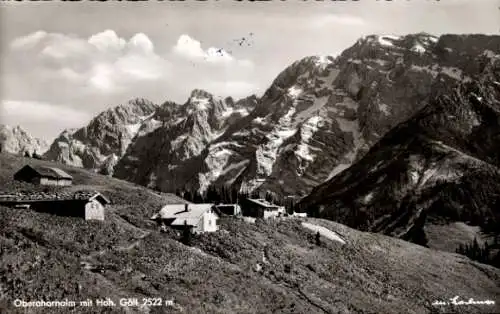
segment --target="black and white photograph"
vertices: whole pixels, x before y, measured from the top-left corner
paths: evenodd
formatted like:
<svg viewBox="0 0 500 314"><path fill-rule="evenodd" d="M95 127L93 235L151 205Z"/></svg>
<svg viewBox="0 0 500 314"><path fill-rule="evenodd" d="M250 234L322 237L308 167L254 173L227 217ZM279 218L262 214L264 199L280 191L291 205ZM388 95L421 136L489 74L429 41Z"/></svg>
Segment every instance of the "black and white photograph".
<svg viewBox="0 0 500 314"><path fill-rule="evenodd" d="M500 0L283 0L266 1L234 0L67 0L1 0L0 5L0 314L42 313L224 313L369 314L500 313Z"/></svg>

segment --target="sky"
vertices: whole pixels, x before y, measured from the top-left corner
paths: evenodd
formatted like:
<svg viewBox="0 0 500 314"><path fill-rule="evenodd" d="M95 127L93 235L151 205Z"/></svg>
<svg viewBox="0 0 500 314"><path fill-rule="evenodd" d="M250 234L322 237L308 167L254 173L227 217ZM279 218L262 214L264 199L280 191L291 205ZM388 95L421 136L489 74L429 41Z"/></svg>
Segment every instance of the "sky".
<svg viewBox="0 0 500 314"><path fill-rule="evenodd" d="M473 33L498 34L500 30L500 0L425 0L294 1L251 2L226 0L197 2L193 1L105 2L92 1L64 2L58 0L47 2L0 2L0 124L19 125L33 135L51 141L66 128L78 128L84 126L99 112L126 102L135 97L145 98L160 104L166 101L185 103L193 89L203 89L217 96L231 96L236 99L252 95L262 95L279 73L296 60L313 55L337 55L355 43L358 38L371 34L405 35L410 33L425 32L435 35L450 33Z"/></svg>

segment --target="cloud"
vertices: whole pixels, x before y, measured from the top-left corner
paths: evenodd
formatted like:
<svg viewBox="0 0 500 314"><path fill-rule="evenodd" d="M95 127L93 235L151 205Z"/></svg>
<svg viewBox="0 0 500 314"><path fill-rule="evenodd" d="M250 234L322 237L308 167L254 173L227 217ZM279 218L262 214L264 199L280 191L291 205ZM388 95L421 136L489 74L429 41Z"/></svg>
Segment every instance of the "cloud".
<svg viewBox="0 0 500 314"><path fill-rule="evenodd" d="M182 84L182 79L193 81L192 76L201 77L206 80L223 82L242 81L241 74L253 70L253 63L249 60L236 58L223 49L212 47L203 50L201 42L186 34L181 35L168 54L158 54L151 39L145 33L137 33L128 40L119 36L115 31L108 29L85 38L67 34L39 31L17 38L10 43L13 68L11 72L18 76L17 81L23 81L32 86L36 85L53 84L42 89L56 92L54 86L67 85L62 94L71 92L76 95L97 93L109 95L119 94L145 84L168 84L175 77L175 84ZM21 96L14 95L14 99Z"/></svg>
<svg viewBox="0 0 500 314"><path fill-rule="evenodd" d="M86 39L70 35L40 31L15 39L11 44L11 49L15 52L21 52L22 60L18 60L20 64L30 58L35 62L34 67L30 67L34 74L42 74L46 76L61 76L79 84L83 88L93 87L96 92L111 93L125 89L140 81L154 81L168 75L170 65L168 61L155 53L152 41L143 33L134 34L128 41L120 37L112 30L105 30Z"/></svg>
<svg viewBox="0 0 500 314"><path fill-rule="evenodd" d="M11 42L11 48L14 49L32 48L48 35L47 34L47 33L43 31L38 31L31 34L17 38Z"/></svg>
<svg viewBox="0 0 500 314"><path fill-rule="evenodd" d="M113 51L119 52L126 46L127 42L123 39L118 37L116 33L112 30L106 30L106 31L90 36L87 42L92 45L102 52Z"/></svg>
<svg viewBox="0 0 500 314"><path fill-rule="evenodd" d="M132 51L139 53L147 54L151 54L154 52L154 48L153 44L149 38L144 34L142 33L138 33L132 37L128 43L128 48Z"/></svg>
<svg viewBox="0 0 500 314"><path fill-rule="evenodd" d="M1 103L2 123L13 125L20 125L35 136L49 139L58 135L60 131L66 128L71 128L80 127L86 124L91 118L91 114L62 105L56 105L44 102L13 100L3 100ZM48 126L58 126L55 129Z"/></svg>
<svg viewBox="0 0 500 314"><path fill-rule="evenodd" d="M205 61L209 63L236 63L237 65L250 66L254 64L249 60L236 60L232 55L222 48L210 47L205 50L201 47L201 42L193 38L186 34L182 34L178 39L176 44L172 50L176 55L189 59L196 61Z"/></svg>
<svg viewBox="0 0 500 314"><path fill-rule="evenodd" d="M5 113L0 118L9 120L9 124L20 124L35 133L45 134L49 137L59 134L62 129L84 126L96 113L126 102L134 97L144 97L160 104L168 100L184 103L192 90L198 88L205 89L215 95L224 96L243 97L255 92L255 86L247 82L255 82L255 68L252 62L211 46L203 47L201 43L188 35L181 35L175 43L164 52L157 52L153 40L144 33L138 33L126 39L112 30L105 30L86 37L68 34L39 31L18 38L12 41L7 52L3 57L2 82L3 98L8 100L3 104Z"/></svg>
<svg viewBox="0 0 500 314"><path fill-rule="evenodd" d="M351 15L339 14L327 14L308 19L310 27L315 28L321 28L332 27L340 25L349 26L360 26L365 24L365 22L362 18L355 16Z"/></svg>

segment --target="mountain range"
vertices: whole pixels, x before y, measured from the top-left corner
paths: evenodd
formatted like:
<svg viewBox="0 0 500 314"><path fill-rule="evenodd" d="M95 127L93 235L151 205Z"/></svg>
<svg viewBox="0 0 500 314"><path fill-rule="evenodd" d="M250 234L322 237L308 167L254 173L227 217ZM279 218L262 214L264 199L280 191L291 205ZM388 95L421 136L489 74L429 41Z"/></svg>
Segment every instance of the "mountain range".
<svg viewBox="0 0 500 314"><path fill-rule="evenodd" d="M117 177L164 191L174 191L178 188L194 188L204 193L210 185L233 185L242 190L268 190L284 195L305 196L315 187L333 177L357 161L392 128L416 114L434 94L439 94L447 88L470 80L481 71L481 66L498 52L498 37L481 35L445 35L438 37L423 33L404 36L374 35L361 38L337 57L308 57L294 63L280 73L262 97L251 96L238 101L218 98L205 91L194 90L185 104L167 102L159 106L142 99L103 112L82 129L65 131L54 142L45 156L49 159L113 174Z"/></svg>

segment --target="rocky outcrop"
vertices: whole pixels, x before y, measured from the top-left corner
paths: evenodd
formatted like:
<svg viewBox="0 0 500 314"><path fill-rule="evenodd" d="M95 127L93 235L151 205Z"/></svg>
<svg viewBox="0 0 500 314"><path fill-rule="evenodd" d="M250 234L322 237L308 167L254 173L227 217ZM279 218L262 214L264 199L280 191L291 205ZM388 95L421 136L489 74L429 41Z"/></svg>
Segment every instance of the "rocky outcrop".
<svg viewBox="0 0 500 314"><path fill-rule="evenodd" d="M49 145L46 141L32 136L26 131L19 126L12 127L7 125L0 125L0 147L2 152L7 152L13 154L18 154L23 155L27 153L31 156L35 153L39 155L43 154L48 149Z"/></svg>
<svg viewBox="0 0 500 314"><path fill-rule="evenodd" d="M155 113L158 106L144 99L134 99L123 105L118 106L103 112L90 121L86 127L74 130L64 130L52 144L46 153L45 158L66 164L105 172L111 174L113 173L112 167L117 161L116 159L124 155L129 145L139 132L143 129L150 131L161 124L151 116Z"/></svg>
<svg viewBox="0 0 500 314"><path fill-rule="evenodd" d="M199 157L206 149L208 145L216 140L235 124L248 115L249 111L255 106L256 100L255 95L235 102L231 98L218 99L204 90L194 90L185 104L179 105L168 103L160 108L156 114L163 122L162 126L152 132L145 132L138 136L130 147L127 153L118 163L115 170L115 176L147 186L157 188L182 186L189 182L196 173L200 171L201 162L197 162Z"/></svg>

